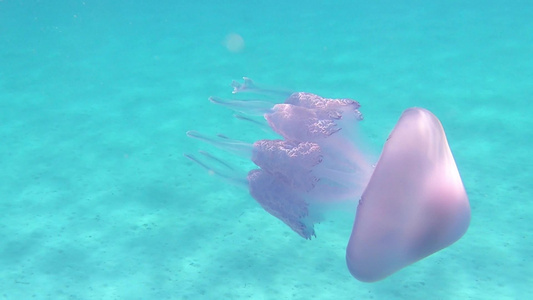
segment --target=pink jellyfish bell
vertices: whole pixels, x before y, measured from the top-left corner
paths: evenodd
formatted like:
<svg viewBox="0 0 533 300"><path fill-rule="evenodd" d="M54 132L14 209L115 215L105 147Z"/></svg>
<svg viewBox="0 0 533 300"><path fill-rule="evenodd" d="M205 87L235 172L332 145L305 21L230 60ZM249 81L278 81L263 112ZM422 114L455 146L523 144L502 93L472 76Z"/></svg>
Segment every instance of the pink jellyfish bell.
<svg viewBox="0 0 533 300"><path fill-rule="evenodd" d="M362 281L375 281L383 278L408 265L450 245L459 239L468 229L470 218L470 209L468 199L443 129L438 119L430 111L419 108L410 108L405 111L390 135L385 145L376 167L358 205L356 217L346 253L348 267L353 276Z"/></svg>

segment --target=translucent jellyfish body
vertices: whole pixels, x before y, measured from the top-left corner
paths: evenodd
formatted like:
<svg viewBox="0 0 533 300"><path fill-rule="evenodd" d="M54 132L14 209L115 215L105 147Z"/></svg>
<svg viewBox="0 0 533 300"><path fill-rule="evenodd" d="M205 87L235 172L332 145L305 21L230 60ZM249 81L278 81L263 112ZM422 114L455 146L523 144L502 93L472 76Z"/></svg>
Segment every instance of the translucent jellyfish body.
<svg viewBox="0 0 533 300"><path fill-rule="evenodd" d="M227 100L211 97L211 102L229 107L244 114L263 115L269 127L281 137L275 140L259 140L252 144L228 138L222 135L212 139L191 130L187 134L191 137L203 140L229 151L250 158L259 168L249 171L246 179L237 178L224 170L216 170L208 164L191 155L185 156L212 172L228 179L246 184L252 197L269 213L281 220L302 237L309 239L315 235L314 224L320 221L324 209L358 203L356 217L348 244L346 257L349 270L354 277L362 281L374 281L382 279L402 268L455 242L467 231L470 218L470 209L467 196L440 121L430 112L421 108L410 108L403 113L388 139L376 165L363 153L358 136L358 124L362 119L359 102L349 99L328 99L306 92L286 93L258 88L246 77L243 84L233 83L234 93L246 92L276 94L285 100L282 104L259 100ZM224 165L223 161L201 152L205 156ZM239 115L241 119L250 120L245 116Z"/></svg>

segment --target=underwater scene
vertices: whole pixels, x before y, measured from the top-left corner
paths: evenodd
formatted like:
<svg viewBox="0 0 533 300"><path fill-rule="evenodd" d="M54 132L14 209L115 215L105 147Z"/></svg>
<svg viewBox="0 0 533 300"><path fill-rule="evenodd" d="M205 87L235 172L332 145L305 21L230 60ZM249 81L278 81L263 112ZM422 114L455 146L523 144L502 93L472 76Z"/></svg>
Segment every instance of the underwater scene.
<svg viewBox="0 0 533 300"><path fill-rule="evenodd" d="M530 113L533 87L533 4L529 1L237 1L82 1L0 0L0 299L528 299L533 293L533 121Z"/></svg>

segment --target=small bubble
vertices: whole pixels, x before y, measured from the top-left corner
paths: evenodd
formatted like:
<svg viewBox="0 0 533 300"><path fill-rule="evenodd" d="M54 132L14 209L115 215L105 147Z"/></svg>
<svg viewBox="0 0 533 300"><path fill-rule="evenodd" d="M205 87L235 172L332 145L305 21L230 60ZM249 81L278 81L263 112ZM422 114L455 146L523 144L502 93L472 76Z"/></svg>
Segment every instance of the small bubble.
<svg viewBox="0 0 533 300"><path fill-rule="evenodd" d="M244 48L244 40L241 35L240 35L236 33L232 33L228 35L227 35L224 41L224 46L231 52L236 53L241 52Z"/></svg>

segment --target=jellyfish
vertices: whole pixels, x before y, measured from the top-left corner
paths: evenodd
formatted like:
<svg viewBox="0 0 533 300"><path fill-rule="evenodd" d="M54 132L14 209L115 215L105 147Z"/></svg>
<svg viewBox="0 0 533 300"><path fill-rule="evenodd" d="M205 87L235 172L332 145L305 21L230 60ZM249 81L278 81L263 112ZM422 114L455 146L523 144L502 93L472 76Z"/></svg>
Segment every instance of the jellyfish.
<svg viewBox="0 0 533 300"><path fill-rule="evenodd" d="M273 131L280 138L260 140L250 143L223 136L210 137L191 130L187 135L251 160L258 167L248 172L246 178L237 176L232 166L206 152L201 152L204 160L190 154L184 155L213 174L248 188L250 194L265 211L282 221L303 238L310 239L316 236L314 225L323 220L325 211L333 209L350 210L355 216L352 231L346 250L346 261L349 272L359 281L370 282L381 280L409 265L453 244L465 234L470 222L470 208L467 195L441 123L435 115L423 108L410 108L404 111L390 134L376 163L361 142L358 123L363 120L359 102L351 99L330 99L306 92L289 92L257 87L251 79L244 77L244 83L232 82L233 94L249 93L274 97L283 101L273 102L262 98L245 100L209 98L212 103L225 106L237 112L239 119ZM263 121L256 120L252 116L263 116Z"/></svg>

